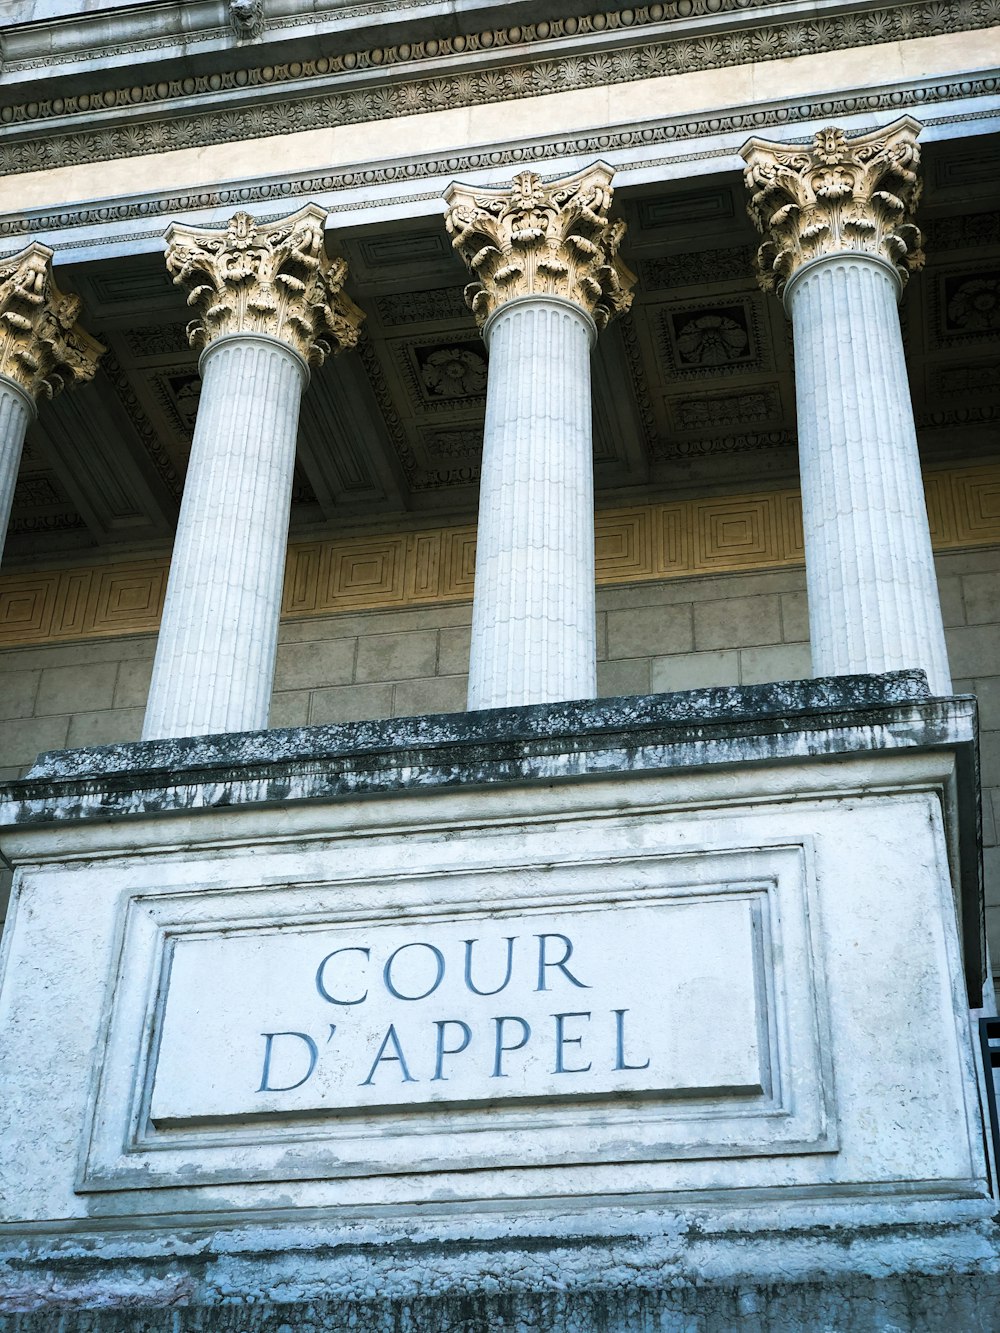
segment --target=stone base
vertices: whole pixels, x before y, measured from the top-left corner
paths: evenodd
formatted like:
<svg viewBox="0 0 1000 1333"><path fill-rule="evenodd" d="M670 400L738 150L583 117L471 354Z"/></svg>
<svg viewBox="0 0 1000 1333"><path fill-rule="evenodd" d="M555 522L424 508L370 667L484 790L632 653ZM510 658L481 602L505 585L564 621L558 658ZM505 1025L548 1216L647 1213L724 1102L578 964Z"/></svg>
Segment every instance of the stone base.
<svg viewBox="0 0 1000 1333"><path fill-rule="evenodd" d="M0 1306L0 1333L333 1333L362 1330L366 1333L669 1333L775 1333L779 1330L836 1330L842 1333L995 1333L1000 1302L1000 1229L990 1222L946 1226L883 1216L786 1230L770 1229L748 1214L743 1235L720 1235L709 1216L696 1209L646 1215L625 1210L590 1219L591 1225L535 1228L525 1223L464 1228L442 1218L373 1239L371 1224L356 1227L356 1234L309 1227L217 1233L163 1232L149 1239L100 1237L17 1248L9 1255Z"/></svg>
<svg viewBox="0 0 1000 1333"><path fill-rule="evenodd" d="M1000 1254L969 1007L980 1003L983 974L974 700L929 698L922 677L902 674L153 743L43 756L27 779L0 791L0 846L17 870L0 987L0 1333L207 1330L561 1330L971 1330L997 1328Z"/></svg>

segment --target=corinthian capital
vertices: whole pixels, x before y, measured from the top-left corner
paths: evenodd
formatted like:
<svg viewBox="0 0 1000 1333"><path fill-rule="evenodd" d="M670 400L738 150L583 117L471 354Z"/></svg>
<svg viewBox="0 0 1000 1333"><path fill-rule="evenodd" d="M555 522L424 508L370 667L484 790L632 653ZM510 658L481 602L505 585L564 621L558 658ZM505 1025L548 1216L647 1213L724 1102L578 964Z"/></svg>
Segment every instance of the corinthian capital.
<svg viewBox="0 0 1000 1333"><path fill-rule="evenodd" d="M60 293L52 273L53 250L36 242L8 260L0 261L0 373L20 386L33 399L51 397L65 387L91 380L96 372L97 362L105 348L81 328L77 321L81 306L80 297Z"/></svg>
<svg viewBox="0 0 1000 1333"><path fill-rule="evenodd" d="M839 128L829 127L816 134L811 145L788 145L753 139L741 150L747 164L743 178L751 195L747 212L765 238L757 254L760 286L781 295L790 277L803 264L820 256L849 252L873 255L890 262L904 284L911 270L922 268L921 234L911 220L920 195L918 123L906 116L885 129L850 139Z"/></svg>
<svg viewBox="0 0 1000 1333"><path fill-rule="evenodd" d="M626 223L607 218L613 197L611 168L600 162L574 175L548 184L527 170L517 175L510 189L485 190L455 183L446 191L446 223L454 247L476 277L464 294L481 327L495 310L515 297L548 295L562 297L583 308L600 328L630 307L635 277L617 255Z"/></svg>
<svg viewBox="0 0 1000 1333"><path fill-rule="evenodd" d="M346 260L326 256L323 236L324 210L311 203L283 220L259 226L249 214L238 212L224 231L195 228L175 223L167 230L166 264L175 284L189 289L187 300L200 316L187 329L190 344L200 350L221 336L232 334L266 334L287 344L310 364L320 365L327 355L356 345L364 314L341 289L347 273Z"/></svg>

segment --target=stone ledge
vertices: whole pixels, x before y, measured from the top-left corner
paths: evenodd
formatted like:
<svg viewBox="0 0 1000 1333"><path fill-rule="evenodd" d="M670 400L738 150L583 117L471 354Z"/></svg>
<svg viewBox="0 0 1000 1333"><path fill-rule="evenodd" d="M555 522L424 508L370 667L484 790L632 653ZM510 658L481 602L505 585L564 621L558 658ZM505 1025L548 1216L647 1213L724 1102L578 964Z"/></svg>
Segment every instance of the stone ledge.
<svg viewBox="0 0 1000 1333"><path fill-rule="evenodd" d="M296 803L451 788L465 788L723 765L788 761L917 748L962 747L975 774L976 701L972 696L931 699L923 671L906 671L876 675L844 676L608 699L574 701L470 712L189 737L52 751L41 755L24 779L0 787L0 828L126 816L161 816L173 812Z"/></svg>
<svg viewBox="0 0 1000 1333"><path fill-rule="evenodd" d="M845 676L612 699L575 701L487 711L151 741L51 752L41 756L25 779L0 787L0 829L22 833L76 823L205 814L235 810L542 783L549 785L615 775L843 759L879 753L949 750L955 756L956 875L961 884L963 946L968 968L970 1001L975 1007L985 972L976 703L972 696L931 699L924 674L915 670L873 675Z"/></svg>
<svg viewBox="0 0 1000 1333"><path fill-rule="evenodd" d="M674 1215L678 1229L670 1240L644 1236L641 1221L632 1235L529 1236L513 1233L478 1243L460 1235L426 1244L398 1237L390 1244L318 1244L301 1229L291 1250L274 1234L255 1238L260 1248L236 1254L189 1231L159 1244L146 1240L142 1256L121 1252L110 1236L67 1247L63 1254L8 1250L9 1270L0 1299L0 1333L336 1333L350 1329L379 1333L487 1333L504 1328L526 1333L645 1333L649 1330L764 1333L834 1328L869 1333L962 1329L964 1333L989 1333L1000 1294L1000 1241L995 1223L873 1229L862 1224L754 1232L727 1239L703 1230L696 1219Z"/></svg>
<svg viewBox="0 0 1000 1333"><path fill-rule="evenodd" d="M714 687L673 693L544 704L489 710L149 741L48 752L40 756L24 780L0 791L39 790L42 783L167 773L173 781L209 781L225 772L286 764L346 761L363 756L395 755L400 765L453 747L518 746L525 755L540 741L551 754L561 740L567 748L598 742L603 748L614 735L696 732L722 734L751 724L754 730L791 730L805 717L849 715L853 725L863 725L889 708L924 703L931 698L921 670L881 674L819 678L750 686Z"/></svg>

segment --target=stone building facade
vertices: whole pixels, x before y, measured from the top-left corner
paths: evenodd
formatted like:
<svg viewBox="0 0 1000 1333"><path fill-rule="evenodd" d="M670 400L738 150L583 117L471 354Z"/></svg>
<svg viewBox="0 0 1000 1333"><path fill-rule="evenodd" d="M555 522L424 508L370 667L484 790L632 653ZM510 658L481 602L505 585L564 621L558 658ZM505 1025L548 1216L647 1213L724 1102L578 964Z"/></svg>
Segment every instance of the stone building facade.
<svg viewBox="0 0 1000 1333"><path fill-rule="evenodd" d="M0 32L0 780L0 849L15 880L0 982L5 1159L0 1328L990 1328L998 1289L995 1140L979 1019L993 1014L1000 935L1000 472L997 341L1000 336L1000 9L994 1L695 0L582 12L570 4L307 3L303 0L7 0Z"/></svg>

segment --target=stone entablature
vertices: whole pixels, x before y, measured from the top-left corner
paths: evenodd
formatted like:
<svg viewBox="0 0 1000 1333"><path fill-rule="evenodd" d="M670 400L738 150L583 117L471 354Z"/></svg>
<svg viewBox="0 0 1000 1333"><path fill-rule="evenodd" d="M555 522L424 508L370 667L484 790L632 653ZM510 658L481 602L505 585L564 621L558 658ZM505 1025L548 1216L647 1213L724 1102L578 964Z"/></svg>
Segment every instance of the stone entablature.
<svg viewBox="0 0 1000 1333"><path fill-rule="evenodd" d="M35 241L0 267L0 374L21 388L33 401L52 396L65 387L91 381L104 347L81 328L77 321L81 307L80 297L61 293L52 274L52 249Z"/></svg>
<svg viewBox="0 0 1000 1333"><path fill-rule="evenodd" d="M484 189L454 183L445 195L449 211L445 220L455 248L476 278L466 289L466 298L481 328L495 310L514 298L529 296L556 296L574 303L591 316L599 329L631 306L634 276L617 254L626 223L608 217L613 198L611 167L601 161L574 175L546 183L535 173L524 171L515 176L512 188Z"/></svg>
<svg viewBox="0 0 1000 1333"><path fill-rule="evenodd" d="M764 238L757 257L759 281L764 290L782 295L790 278L804 263L828 255L852 252L877 256L892 265L902 283L924 263L920 232L912 220L920 196L918 123L906 116L885 129L849 139L839 127L826 127L815 135L812 144L786 144L753 138L741 152L747 163L744 180L751 195L747 211Z"/></svg>
<svg viewBox="0 0 1000 1333"><path fill-rule="evenodd" d="M64 165L248 138L246 118L222 115L236 99L264 134L278 134L512 100L531 92L541 94L736 67L761 62L980 29L994 22L986 0L954 0L946 16L934 0L844 14L838 0L816 0L807 13L770 23L734 0L694 0L684 13L678 5L648 6L476 30L454 35L379 44L317 57L312 49L290 56L276 42L289 20L268 19L265 49L258 40L246 51L246 66L178 72L170 67L182 52L176 35L136 41L134 51L148 55L142 84L123 77L119 87L69 95L62 85L52 97L35 97L9 109L5 122L0 167L5 174L36 171L42 165ZM4 33L10 56L4 73L16 78L74 57L47 49L29 56L32 24ZM115 119L136 103L157 108L158 118L120 126ZM210 41L211 27L193 33L185 20L185 46ZM419 67L419 78L386 78L389 69ZM228 23L213 30L227 49L235 40ZM711 22L711 40L691 40ZM509 50L525 54L517 64L502 58ZM728 28L718 26L718 16L733 9ZM44 139L33 137L42 122L52 127ZM349 22L350 9L343 9L330 21ZM131 48L116 40L113 55ZM289 91L278 101L272 93L284 86ZM62 41L72 50L72 40L61 30ZM158 66L164 67L164 78L152 78ZM356 23L348 40L357 42ZM202 59L214 53L206 43ZM309 6L310 21L321 20Z"/></svg>
<svg viewBox="0 0 1000 1333"><path fill-rule="evenodd" d="M167 266L176 285L189 288L188 304L199 310L199 318L187 326L191 345L201 350L222 336L237 334L267 335L286 343L308 363L319 366L329 354L355 345L364 315L342 290L348 267L342 258L329 259L324 250L323 229L326 211L312 203L280 221L261 226L248 213L235 213L225 232L173 224L167 234Z"/></svg>

